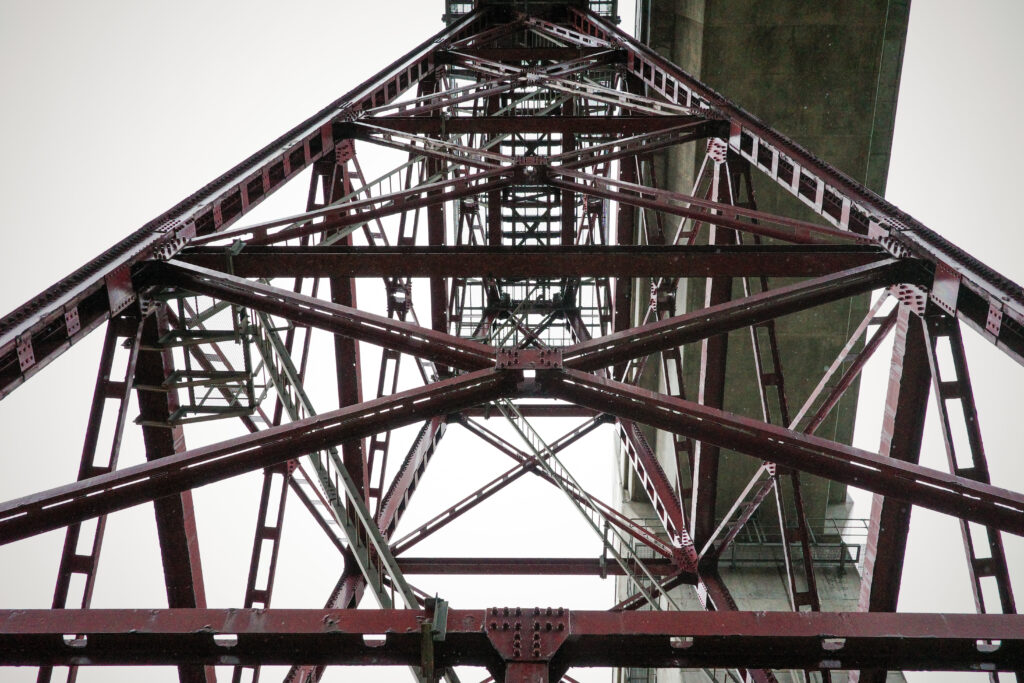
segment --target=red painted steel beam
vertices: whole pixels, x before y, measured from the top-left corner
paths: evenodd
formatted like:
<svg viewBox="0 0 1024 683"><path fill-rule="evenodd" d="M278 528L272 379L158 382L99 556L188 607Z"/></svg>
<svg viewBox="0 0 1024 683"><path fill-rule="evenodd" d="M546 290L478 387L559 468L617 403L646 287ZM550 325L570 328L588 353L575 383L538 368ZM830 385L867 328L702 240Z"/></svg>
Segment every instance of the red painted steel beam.
<svg viewBox="0 0 1024 683"><path fill-rule="evenodd" d="M655 116L523 116L467 117L460 116L442 119L434 117L402 116L370 117L359 120L399 131L435 135L485 134L492 135L507 133L545 133L601 135L630 135L672 128L705 120L695 116L677 115Z"/></svg>
<svg viewBox="0 0 1024 683"><path fill-rule="evenodd" d="M931 316L924 317L933 390L937 398L936 405L950 472L976 481L990 483L991 479L959 323L953 316ZM1013 613L1017 611L1002 537L998 530L991 528L974 528L964 520L960 520L961 539L965 552L976 611ZM1019 683L1024 680L1024 666L1015 676ZM960 418L963 432L955 425L954 414ZM952 367L948 367L944 351L951 355Z"/></svg>
<svg viewBox="0 0 1024 683"><path fill-rule="evenodd" d="M511 166L516 162L506 155L487 149L460 145L448 140L419 136L386 127L386 119L377 119L385 122L380 125L371 125L363 121L350 123L345 131L354 138L390 148L408 152L412 155L425 157L437 163L446 162L485 171L496 170L504 166ZM428 176L434 176L438 171L428 172Z"/></svg>
<svg viewBox="0 0 1024 683"><path fill-rule="evenodd" d="M712 536L715 528L718 487L719 446L699 439L695 444L693 460L690 531L696 548L703 547ZM699 373L698 402L709 407L723 409L725 400L727 356L728 352L728 332L706 337L701 343ZM703 311L727 304L732 297L732 278L722 276L706 279ZM728 185L727 167L723 164L715 164L712 198L717 200L719 192L726 194ZM736 241L735 232L711 226L709 240L710 244L730 244Z"/></svg>
<svg viewBox="0 0 1024 683"><path fill-rule="evenodd" d="M639 184L602 178L568 168L557 166L544 169L547 173L546 180L552 187L570 189L585 194L615 201L639 208L648 209L789 242L811 244L831 244L841 240L868 243L866 239L830 227L755 210L703 199L687 194L654 188Z"/></svg>
<svg viewBox="0 0 1024 683"><path fill-rule="evenodd" d="M516 401L516 407L525 418L594 418L602 413L586 407L562 403L548 403L522 402ZM504 419L494 406L484 404L460 411L460 415L467 417L495 418Z"/></svg>
<svg viewBox="0 0 1024 683"><path fill-rule="evenodd" d="M334 146L333 124L359 110L388 103L437 68L439 45L472 35L481 28L483 12L473 12L431 37L370 78L188 197L0 320L0 398L7 394L136 297L127 278L129 267L146 259L171 255L192 238L223 230L314 162L331 152Z"/></svg>
<svg viewBox="0 0 1024 683"><path fill-rule="evenodd" d="M382 502L374 521L384 538L390 541L402 514L415 490L429 460L446 428L445 420L433 418L425 423ZM357 607L367 585L366 577L361 574L351 554L345 553L345 566L337 584L326 602L325 609L353 609ZM285 683L300 681L304 683L321 680L324 667L304 664L291 668L284 679Z"/></svg>
<svg viewBox="0 0 1024 683"><path fill-rule="evenodd" d="M389 116L421 116L433 114L462 103L509 93L515 88L516 80L511 76L502 76L492 79L479 81L466 86L453 88L430 95L424 95L413 99L374 109L367 112L379 119ZM493 74L485 74L488 78Z"/></svg>
<svg viewBox="0 0 1024 683"><path fill-rule="evenodd" d="M359 343L357 339L344 335L334 335L333 340L338 406L342 408L362 402L362 380ZM357 494L365 504L369 501L370 477L364 442L358 439L341 443L342 461L356 487ZM351 177L346 166L347 160L343 161L337 158L322 171L323 203L327 205L352 192ZM358 309L355 279L334 274L328 277L330 295L332 303L352 309ZM341 242L347 246L352 246L352 235L347 235Z"/></svg>
<svg viewBox="0 0 1024 683"><path fill-rule="evenodd" d="M821 438L804 434L691 402L574 370L546 373L544 384L549 395L617 415L623 415L658 428L713 442L724 448L929 508L955 517L977 522L1019 535L1024 535L1024 494L906 463Z"/></svg>
<svg viewBox="0 0 1024 683"><path fill-rule="evenodd" d="M576 206L578 199L576 193L566 190L560 191L561 233L559 242L562 246L575 244L579 241L576 232ZM578 146L575 131L563 130L560 134L562 150L562 154L573 154ZM561 107L560 115L549 117L554 120L573 116L577 105L573 99L565 101ZM551 136L554 131L546 133Z"/></svg>
<svg viewBox="0 0 1024 683"><path fill-rule="evenodd" d="M180 424L172 425L169 420L179 407L177 389L165 387L165 381L174 371L174 360L171 348L162 348L160 340L169 330L165 309L159 309L143 320L134 384L136 389L146 458L150 463L160 462L185 450L184 430ZM205 588L191 491L185 490L175 494L157 498L153 502L168 605L173 608L206 608ZM213 670L192 665L179 665L180 683L212 683L215 679Z"/></svg>
<svg viewBox="0 0 1024 683"><path fill-rule="evenodd" d="M595 576L624 575L623 569L613 560L609 561L598 558L540 558L536 557L482 558L450 557L403 557L398 558L399 567L404 574L451 575L591 575ZM675 575L678 569L671 559L661 557L644 559L644 565L649 572L657 576Z"/></svg>
<svg viewBox="0 0 1024 683"><path fill-rule="evenodd" d="M494 61L508 61L512 62L533 61L553 61L562 62L607 52L607 48L601 47L584 47L580 46L566 47L551 47L537 46L535 47L468 47L458 48L458 54Z"/></svg>
<svg viewBox="0 0 1024 683"><path fill-rule="evenodd" d="M143 327L142 322L136 315L122 315L109 320L104 341L85 434L78 474L79 480L116 469L133 389L136 365ZM99 516L92 525L74 524L67 527L57 573L52 608L90 608L97 577L97 572L105 534L106 516ZM98 447L104 415L111 400L117 401L110 447L105 452ZM121 381L114 372L115 358L118 346L127 346L128 350ZM52 667L41 667L37 674L37 683L50 683L53 672ZM66 676L67 683L76 683L78 669L70 667ZM72 585L76 588L72 596Z"/></svg>
<svg viewBox="0 0 1024 683"><path fill-rule="evenodd" d="M364 437L386 428L394 428L515 393L515 374L489 369L461 375L447 380L225 441L162 458L157 461L124 469L0 504L0 543L5 543L164 496L173 494L291 459L297 455L324 449L350 439Z"/></svg>
<svg viewBox="0 0 1024 683"><path fill-rule="evenodd" d="M920 461L921 446L931 382L927 348L921 319L905 306L900 306L898 310L879 452L881 456L916 464ZM876 612L895 612L897 607L912 508L908 502L875 494L872 501L862 574L859 610Z"/></svg>
<svg viewBox="0 0 1024 683"><path fill-rule="evenodd" d="M675 548L676 561L680 569L695 572L697 565L697 553L686 525L681 503L668 477L658 461L655 453L637 424L631 419L620 417L618 421L619 433L624 452L650 501L653 508Z"/></svg>
<svg viewBox="0 0 1024 683"><path fill-rule="evenodd" d="M429 282L431 309L430 319L432 328L439 332L447 332L449 328L449 322L447 305L448 301L448 282L446 278L436 274ZM446 227L444 202L435 201L426 208L427 232L428 244L439 247L446 243ZM435 162L428 162L426 166L428 175L441 171L440 165ZM439 372L446 372L439 367Z"/></svg>
<svg viewBox="0 0 1024 683"><path fill-rule="evenodd" d="M171 285L240 305L247 306L300 323L416 356L446 363L461 369L478 369L495 366L494 348L445 333L362 311L283 289L186 264L171 262L149 264L138 276L139 282L151 285Z"/></svg>
<svg viewBox="0 0 1024 683"><path fill-rule="evenodd" d="M840 377L831 387L828 395L812 416L803 431L814 434L855 381L868 361L887 336L896 323L897 309L894 309L882 322L879 327L871 336L851 361L847 353L843 353L839 364L848 365ZM828 372L819 385L823 389L832 378L832 373ZM795 421L789 425L795 427ZM807 402L811 404L811 397Z"/></svg>
<svg viewBox="0 0 1024 683"><path fill-rule="evenodd" d="M444 417L434 417L427 421L421 429L416 439L383 498L375 518L376 524L386 539L390 539L417 485L419 480L436 449L438 442L445 433L447 426Z"/></svg>
<svg viewBox="0 0 1024 683"><path fill-rule="evenodd" d="M588 246L515 247L387 247L251 246L228 258L223 247L188 247L176 256L176 261L222 272L229 271L238 277L257 278L299 277L328 277L340 274L349 277L389 277L398 272L410 277L428 277L438 275L453 277L710 277L719 276L817 277L886 259L889 255L878 247L862 246L751 245L747 246L646 246L624 247Z"/></svg>
<svg viewBox="0 0 1024 683"><path fill-rule="evenodd" d="M612 330L617 333L625 330L630 327L631 319L633 294L632 289L632 283L628 278L621 276L614 280L614 297L612 301ZM637 241L637 210L634 206L623 203L618 203L617 212L615 246L619 248L635 245ZM637 166L635 158L628 158L619 162L618 171L621 180L628 182L637 180Z"/></svg>
<svg viewBox="0 0 1024 683"><path fill-rule="evenodd" d="M143 323L136 316L121 316L108 322L84 440L78 476L80 480L116 469L132 391ZM88 530L83 536L81 524L68 526L59 564L52 608L66 608L73 576L79 573L83 578L78 607L85 608L90 607L105 530L105 517L100 517L92 531L92 542L85 545L88 552L84 553L79 550L79 538L88 538ZM110 448L105 452L98 448L104 414L110 399L118 401ZM113 370L118 343L130 344L123 378L119 381Z"/></svg>
<svg viewBox="0 0 1024 683"><path fill-rule="evenodd" d="M609 163L614 160L637 155L646 155L665 148L712 137L721 132L720 122L716 121L698 120L699 121L659 131L644 132L630 137L592 145L578 150L568 150L544 160L555 170L555 178L561 175L570 175L569 170L575 170ZM585 182L591 178L586 176L576 178ZM609 181L609 185L616 185L615 181ZM600 181L608 181L604 177Z"/></svg>
<svg viewBox="0 0 1024 683"><path fill-rule="evenodd" d="M1024 658L1024 615L830 613L826 612L645 612L563 611L559 623L567 623L568 638L552 647L551 669L558 672L571 666L685 668L746 666L782 669L893 668L907 670L1009 670ZM157 665L179 663L269 665L301 660L316 664L377 665L420 665L423 622L433 615L421 610L177 610L148 609L144 610L0 610L0 665L137 664ZM489 632L516 618L480 610L448 610L445 640L432 643L438 664L504 667ZM999 641L999 647L978 646L980 641Z"/></svg>
<svg viewBox="0 0 1024 683"><path fill-rule="evenodd" d="M576 344L563 350L564 367L582 370L594 370L683 344L701 340L709 336L749 326L756 323L900 282L920 282L922 274L915 271L914 263L891 259L759 293L754 295Z"/></svg>

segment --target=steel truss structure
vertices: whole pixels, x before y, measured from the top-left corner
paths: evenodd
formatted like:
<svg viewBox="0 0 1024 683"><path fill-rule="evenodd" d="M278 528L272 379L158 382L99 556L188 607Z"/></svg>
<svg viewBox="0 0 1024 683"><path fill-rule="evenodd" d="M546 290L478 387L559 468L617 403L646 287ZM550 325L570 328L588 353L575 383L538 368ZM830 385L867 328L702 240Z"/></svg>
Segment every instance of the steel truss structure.
<svg viewBox="0 0 1024 683"><path fill-rule="evenodd" d="M255 679L262 664L292 664L289 681L316 681L328 664L407 664L419 680L456 679L456 665L486 666L497 681L556 681L578 666L724 667L749 680L774 681L773 669L857 670L860 681L883 680L887 668L1013 671L1024 659L1024 617L1017 616L1001 534L1024 535L1024 495L990 482L961 336L963 323L1024 364L1024 291L614 27L610 3L530 3L533 14L516 12L512 3L480 2L481 7L450 7L444 30L0 321L0 396L7 395L79 340L106 324L78 481L0 505L0 541L8 543L53 529L67 529L52 610L0 611L0 665L40 665L39 681L51 680L53 667L118 663L177 665L181 681L211 681L215 664L235 666L234 680ZM560 489L602 540L603 558L414 558L407 553L417 543L529 473ZM804 472L874 492L859 613L821 613L799 486ZM265 475L241 610L206 610L191 489L253 470ZM605 612L517 608L459 611L415 588L406 577L419 573L594 574L621 576L633 595ZM917 505L960 519L978 615L895 614L910 515ZM137 611L89 609L107 514L149 501L155 506L170 609ZM883 293L798 411L788 403L774 322L783 316L875 291ZM739 612L716 563L770 493L778 499L792 613ZM286 499L305 507L346 560L324 610L270 610ZM401 529L402 517L449 425L460 425L516 462L506 472L415 530ZM653 532L591 495L557 456L603 423L609 425L659 517ZM895 337L879 452L867 452L814 434L887 334ZM750 329L763 414L741 415L721 410L725 338ZM691 195L658 188L649 155L678 145L699 145L705 168ZM739 499L714 514L718 449L731 449L765 462ZM279 219L245 224L248 212L305 170L311 175L305 209ZM918 465L926 402L935 392L950 470L938 471ZM814 221L757 210L751 182L780 186L821 218ZM133 391L145 442L145 465L116 466ZM185 424L212 420L240 421L249 434L200 446L185 442ZM364 176L356 146L395 148L407 160L377 180ZM314 374L336 380L339 408L317 413L304 384ZM383 278L387 310L375 314L357 306L356 279ZM673 434L679 471L665 471L640 424ZM335 367L315 368L309 350L312 329L333 334ZM700 387L683 387L681 346L702 344ZM677 288L685 278L706 285L705 308L677 311ZM676 612L670 588L693 586L708 613ZM553 418L576 420L562 438L547 443L530 422ZM637 386L647 364L662 364L668 386L660 393ZM420 430L407 454L392 454L391 433L409 424ZM523 443L514 445L477 418L485 414L505 419ZM116 414L110 452L96 447L103 417ZM361 358L361 343L383 348L378 368ZM404 357L421 381L408 386L398 370ZM362 374L378 375L376 395L364 395ZM68 595L73 577L85 580L82 595ZM365 592L382 608L356 609ZM952 432L966 424L966 453Z"/></svg>

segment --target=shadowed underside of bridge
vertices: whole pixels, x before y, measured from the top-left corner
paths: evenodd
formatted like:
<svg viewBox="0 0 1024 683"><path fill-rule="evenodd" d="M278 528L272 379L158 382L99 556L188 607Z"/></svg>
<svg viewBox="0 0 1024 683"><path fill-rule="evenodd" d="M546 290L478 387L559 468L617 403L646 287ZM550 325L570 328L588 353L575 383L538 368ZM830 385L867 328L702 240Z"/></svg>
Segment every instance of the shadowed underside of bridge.
<svg viewBox="0 0 1024 683"><path fill-rule="evenodd" d="M106 330L77 482L0 504L0 543L66 528L52 610L0 610L0 665L39 665L41 682L58 666L117 664L177 665L181 681L212 681L215 665L235 666L233 680L255 679L261 665L291 664L288 681L317 681L328 664L408 665L419 680L456 679L456 665L484 666L501 681L571 680L572 667L631 666L729 669L740 680L772 681L777 670L801 670L828 680L834 670L881 681L889 669L1012 671L1024 660L1024 620L1016 614L1001 534L1024 535L1024 495L990 480L961 335L964 325L1002 351L1011 373L1024 361L1024 291L614 26L611 2L450 3L447 28L0 321L0 396L6 396L91 331ZM523 477L538 477L560 491L596 536L601 558L476 557L468 544L447 558L414 557L413 546ZM858 613L822 613L801 490L806 475L875 493ZM250 566L238 610L207 609L191 490L254 470L264 474ZM895 614L910 515L917 505L960 519L978 615ZM415 588L410 575L616 575L630 594L605 612L509 607L462 611ZM90 610L106 515L151 501L155 508L169 609ZM791 612L740 612L717 565L767 497L776 498ZM312 516L345 563L324 609L278 610L270 604L288 500ZM413 530L402 516L451 424L513 461L506 472ZM597 428L613 434L658 522L654 529L629 518L581 484L559 457ZM881 444L874 453L815 434L886 336L894 338ZM873 300L829 367L783 366L787 337L776 333L776 321L814 320L819 307L860 297ZM749 367L733 370L756 399L751 410L723 410L726 344L737 332L750 340ZM248 212L300 174L309 178L308 202L280 218L253 222ZM757 460L748 484L714 513L720 450ZM928 395L934 394L950 467L943 472L918 465ZM658 184L659 154L684 153L701 162L690 193ZM146 463L116 466L130 405L137 405ZM247 435L199 445L185 438L196 422L241 423ZM384 176L369 178L359 160L377 146L396 150L401 160ZM789 195L799 213L759 207L753 189L762 186ZM330 377L337 405L314 407L306 381ZM690 585L705 612L678 612L672 589ZM359 278L382 280L386 296L367 304L355 295ZM333 350L326 362L309 351L312 332L331 334ZM391 433L407 425L418 431L408 451L393 453ZM675 458L666 468L651 445L654 438L670 438ZM557 439L541 436L540 419L563 426ZM680 348L700 349L686 372ZM653 367L662 372L659 386L644 388ZM357 609L365 593L382 609ZM493 604L502 604L502 582L494 581ZM704 295L681 297L687 284Z"/></svg>

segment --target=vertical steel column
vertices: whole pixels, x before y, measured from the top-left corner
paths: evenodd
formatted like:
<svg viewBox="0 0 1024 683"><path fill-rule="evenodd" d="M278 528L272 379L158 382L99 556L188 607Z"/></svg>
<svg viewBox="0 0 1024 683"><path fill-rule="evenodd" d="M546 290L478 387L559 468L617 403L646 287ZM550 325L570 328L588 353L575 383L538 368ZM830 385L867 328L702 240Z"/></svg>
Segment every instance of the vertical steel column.
<svg viewBox="0 0 1024 683"><path fill-rule="evenodd" d="M502 189L495 189L486 194L486 234L484 243L493 246L501 246L502 238L501 234L502 216ZM493 93L486 97L484 102L485 116L490 117L496 116L502 108L502 96L511 97L506 93ZM489 148L501 137L497 134L487 136L480 134L480 148Z"/></svg>
<svg viewBox="0 0 1024 683"><path fill-rule="evenodd" d="M576 244L576 225L575 218L576 196L574 192L563 188L560 192L561 231L560 244L564 246ZM577 146L575 136L572 132L566 130L561 133L561 148L563 154L575 150ZM575 99L568 99L562 105L559 112L561 116L573 116L575 112Z"/></svg>
<svg viewBox="0 0 1024 683"><path fill-rule="evenodd" d="M952 474L985 483L991 483L959 322L952 316L929 314L926 318L928 356L949 469ZM989 578L997 593L999 610L1005 614L1015 614L1016 609L1000 530L960 519L960 528L976 610L980 613L993 612L992 602L986 603L984 580ZM949 403L959 403L963 429L962 433L954 427ZM1014 675L1019 682L1024 680L1024 667ZM999 680L998 674L990 673L990 678L994 683ZM944 361L946 347L951 365Z"/></svg>
<svg viewBox="0 0 1024 683"><path fill-rule="evenodd" d="M361 366L358 342L350 337L334 334L334 346L338 391L339 407L358 404L362 401ZM325 181L323 204L328 205L352 192L353 186L347 163L354 158L355 150L351 141L343 141L337 146L335 155L322 163L330 168L329 173L326 168L321 171ZM368 502L369 490L369 478L363 439L344 442L341 449L343 462L364 501ZM332 302L357 309L356 278L332 277L329 281ZM342 237L341 244L352 246L352 234Z"/></svg>
<svg viewBox="0 0 1024 683"><path fill-rule="evenodd" d="M901 461L919 463L931 376L924 330L920 317L906 306L900 306L898 311L879 453ZM907 503L876 494L873 498L862 576L859 609L863 611L896 612L912 506ZM851 677L864 683L883 683L886 677L885 671L852 672Z"/></svg>
<svg viewBox="0 0 1024 683"><path fill-rule="evenodd" d="M718 469L721 448L705 441L697 441L694 455L694 468L692 474L691 536L698 547L702 547L713 533L716 514ZM725 379L728 345L728 332L705 338L701 344L700 376L697 402L709 407L721 409L724 405ZM713 201L733 202L727 165L723 154L721 158L714 159L714 170L707 198ZM725 303L732 298L732 278L724 276L708 278L705 285L704 308ZM711 225L708 243L712 245L735 244L735 231Z"/></svg>
<svg viewBox="0 0 1024 683"><path fill-rule="evenodd" d="M87 425L78 477L78 481L114 470L117 465L133 385L142 329L141 321L137 315L124 315L109 319ZM52 608L59 609L67 608L73 576L80 575L83 579L77 607L88 608L91 603L107 519L105 515L83 524L73 524L67 528L57 575ZM108 400L117 400L114 431L106 457L97 457L100 429ZM123 340L128 356L123 380L111 379L118 340ZM40 667L37 677L38 683L48 683L52 675L52 667ZM74 683L77 677L77 667L70 666L67 673L67 683ZM78 549L92 528L92 542L86 544L87 554L80 553ZM87 532L83 537L83 526Z"/></svg>
<svg viewBox="0 0 1024 683"><path fill-rule="evenodd" d="M158 304L156 310L143 321L136 371L136 387L147 460L154 460L184 451L185 443L183 428L170 422L170 417L178 407L177 389L167 387L165 381L174 369L173 352L162 345L162 337L169 329L165 307ZM206 599L191 490L155 500L154 504L169 607L206 608ZM215 683L214 667L183 665L178 668L181 683Z"/></svg>
<svg viewBox="0 0 1024 683"><path fill-rule="evenodd" d="M618 332L626 329L631 325L632 305L632 280L627 277L619 277L614 280L614 295L612 317L612 332ZM620 247L634 245L636 237L636 223L637 209L629 204L619 201L617 209L616 234L616 245ZM635 183L637 179L637 164L635 156L619 160L619 179L625 182ZM615 367L612 376L616 378L622 378L628 366L624 363Z"/></svg>

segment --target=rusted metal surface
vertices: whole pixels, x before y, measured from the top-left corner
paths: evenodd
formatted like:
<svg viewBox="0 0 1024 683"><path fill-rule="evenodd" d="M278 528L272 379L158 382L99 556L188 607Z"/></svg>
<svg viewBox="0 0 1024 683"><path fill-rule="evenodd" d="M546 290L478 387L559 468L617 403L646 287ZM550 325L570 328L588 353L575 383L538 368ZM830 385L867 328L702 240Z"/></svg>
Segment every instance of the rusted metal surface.
<svg viewBox="0 0 1024 683"><path fill-rule="evenodd" d="M977 615L739 612L629 612L573 611L557 608L496 608L488 610L448 610L445 640L433 645L439 662L495 667L503 660L549 661L556 672L568 662L584 666L639 666L684 667L719 666L731 661L776 668L869 668L892 662L905 669L972 670L1010 670L1024 655L1024 615ZM167 663L183 660L200 663L282 663L297 657L315 663L379 665L419 664L421 624L432 615L419 610L61 610L0 611L1 664L78 663L100 664ZM978 647L978 640L1000 641L997 648ZM514 633L522 633L520 655L515 655ZM80 634L69 643L65 634Z"/></svg>

